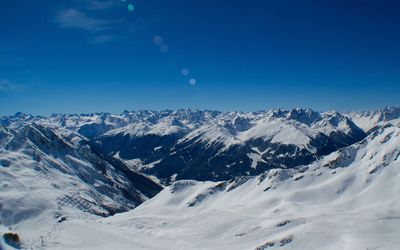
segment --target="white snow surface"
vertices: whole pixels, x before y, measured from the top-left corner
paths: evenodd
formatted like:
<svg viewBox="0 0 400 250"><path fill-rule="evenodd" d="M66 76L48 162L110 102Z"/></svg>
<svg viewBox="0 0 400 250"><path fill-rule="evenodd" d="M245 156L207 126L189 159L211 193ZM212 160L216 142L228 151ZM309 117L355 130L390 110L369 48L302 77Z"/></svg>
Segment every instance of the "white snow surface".
<svg viewBox="0 0 400 250"><path fill-rule="evenodd" d="M130 180L113 166L90 153L85 151L85 148L78 149L64 140L48 131L31 126L27 126L18 133L4 128L0 128L0 238L6 231L17 232L23 240L24 247L31 247L35 249L42 249L47 247L47 242L58 230L59 221L64 217L81 218L91 217L90 213L97 214L106 214L109 212L104 208L117 209L122 207L131 208L136 206L122 194L123 187L129 186L133 188ZM137 190L138 199L146 199L148 198ZM4 242L0 242L0 249L9 249ZM98 169L99 165L105 167L102 174Z"/></svg>
<svg viewBox="0 0 400 250"><path fill-rule="evenodd" d="M129 135L133 137L139 137L147 135L156 135L163 136L180 133L185 135L179 142L186 142L193 140L204 143L210 146L217 143L224 145L223 150L250 140L261 139L279 144L294 145L300 148L313 149L308 143L320 133L328 135L334 132L342 132L346 134L351 131L352 125L351 119L355 119L365 131L369 129L371 125L365 125L366 122L358 122L365 117L370 123L377 124L376 119L367 113L352 113L345 116L333 111L320 113L307 109L296 108L291 110L273 109L268 111L254 112L227 112L180 110L125 112L121 114L98 113L92 114L66 115L56 114L49 117L36 117L29 115L19 114L13 117L5 118L9 128L16 129L23 122L33 122L39 125L56 129L62 135L71 137L78 133L85 136L102 136ZM400 117L400 113L395 115L386 116L386 120ZM376 111L376 116L382 116L382 111Z"/></svg>
<svg viewBox="0 0 400 250"><path fill-rule="evenodd" d="M388 123L394 124L396 125L400 125L400 107L388 107L383 109L370 111L351 112L346 114L357 126L361 128L365 131L367 131L377 126L382 126Z"/></svg>
<svg viewBox="0 0 400 250"><path fill-rule="evenodd" d="M217 183L213 182L179 181L166 188L155 197L129 212L102 219L83 214L71 214L65 222L55 224L54 228L41 249L169 249L236 249L240 250L253 249L306 249L347 250L362 249L400 249L400 128L395 126L378 129L359 143L335 152L310 165L297 169L271 170L260 176L249 178L238 178L234 181ZM44 216L38 216L37 220L23 221L15 230L21 234L22 239L31 237L32 234L43 234L42 225L51 221ZM36 200L35 196L27 197L36 206L29 206L29 209L40 209L44 206L52 206L45 201ZM28 207L16 206L15 210L23 211ZM7 189L7 183L2 184L2 192ZM26 228L40 228L36 232Z"/></svg>
<svg viewBox="0 0 400 250"><path fill-rule="evenodd" d="M291 119L271 117L268 112L256 115L247 113L240 113L236 112L222 116L211 124L204 125L192 131L178 142L183 143L194 140L198 142L202 142L210 146L214 144L224 144L222 151L228 149L232 146L241 144L251 140L261 139L273 143L292 145L313 150L309 144L312 138L314 138L318 135L319 131L310 127L307 125ZM246 124L242 128L238 128L236 121L240 119L245 120ZM234 118L231 116L237 116Z"/></svg>
<svg viewBox="0 0 400 250"><path fill-rule="evenodd" d="M267 249L400 249L400 155L400 108L388 108L381 110L366 112L355 112L342 115L336 112L317 113L311 110L295 109L289 111L277 109L266 112L194 112L189 110L125 112L119 115L108 114L54 115L50 117L36 117L21 114L15 118L6 120L7 128L17 131L32 123L52 128L60 138L69 137L63 143L72 148L79 144L83 137L78 131L87 127L98 136L119 134L141 136L149 134L166 135L182 132L186 134L179 142L197 140L207 144L224 143L224 149L254 139L261 139L284 144L291 144L312 150L309 141L320 133L327 135L337 132L349 132L353 122L365 131L380 127L359 143L335 152L312 164L298 169L271 170L261 176L241 178L229 183L178 181L132 211L104 219L76 207L83 200L94 203L98 200L113 207L119 200L119 190L106 184L109 179L117 179L123 185L128 185L128 181L108 171L106 176L97 175L92 164L67 154L56 157L43 152L29 141L22 141L18 148L3 149L15 136L0 125L0 236L7 231L18 232L25 248L40 249ZM256 150L248 155L255 168L263 153ZM142 167L151 168L152 164L144 166L133 160L125 163L132 168ZM0 249L10 249L1 238ZM77 174L89 180L89 184L82 183ZM46 139L38 130L38 137ZM58 168L48 169L48 164ZM94 206L101 213L103 208ZM67 220L60 223L60 217Z"/></svg>

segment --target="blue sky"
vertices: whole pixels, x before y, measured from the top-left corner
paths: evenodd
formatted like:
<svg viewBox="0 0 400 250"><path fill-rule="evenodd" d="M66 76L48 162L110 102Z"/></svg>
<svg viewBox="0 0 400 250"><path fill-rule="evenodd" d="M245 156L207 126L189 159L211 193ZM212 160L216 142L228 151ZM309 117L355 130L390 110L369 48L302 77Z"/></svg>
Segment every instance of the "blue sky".
<svg viewBox="0 0 400 250"><path fill-rule="evenodd" d="M380 0L334 0L330 1L308 0L281 0L277 1L255 0L214 0L192 1L173 0L167 1L143 0L71 0L65 1L43 0L0 0L0 115L9 115L19 111L26 113L45 115L55 113L121 112L127 110L152 109L156 110L185 108L200 109L256 111L277 107L285 108L304 107L320 110L358 110L400 105L400 2ZM135 6L133 11L128 10L128 4Z"/></svg>

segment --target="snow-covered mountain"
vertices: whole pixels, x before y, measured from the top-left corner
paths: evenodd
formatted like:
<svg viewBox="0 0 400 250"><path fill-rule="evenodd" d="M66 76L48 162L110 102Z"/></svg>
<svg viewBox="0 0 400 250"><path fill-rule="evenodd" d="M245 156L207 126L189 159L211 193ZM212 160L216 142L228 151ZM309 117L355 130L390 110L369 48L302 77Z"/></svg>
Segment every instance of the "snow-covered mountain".
<svg viewBox="0 0 400 250"><path fill-rule="evenodd" d="M400 174L400 127L387 125L376 130L363 140L353 145L339 150L311 164L292 169L273 169L255 177L240 177L224 182L216 182L178 181L132 211L103 219L91 219L83 220L72 217L59 224L57 231L46 243L49 249L238 249L251 249L255 250L268 249L352 249L397 249L400 245L400 229L398 225L400 216L399 178Z"/></svg>
<svg viewBox="0 0 400 250"><path fill-rule="evenodd" d="M398 244L396 223L400 206L398 194L400 129L398 108L387 108L379 111L348 113L344 115L334 111L321 113L306 109L281 110L275 109L264 112L226 112L182 110L125 112L118 115L105 113L40 117L22 114L0 118L0 235L10 229L21 236L24 247L36 249L111 249L160 249L216 249L228 247L232 249L266 249L270 248L295 249L394 249ZM103 220L99 218L134 209L133 211ZM159 182L172 185L163 190ZM2 238L0 248L8 249Z"/></svg>
<svg viewBox="0 0 400 250"><path fill-rule="evenodd" d="M21 123L13 129L0 126L0 220L3 224L17 229L21 227L21 231L28 232L32 237L26 244L38 247L41 243L41 238L43 231L49 231L52 226L63 218L66 214L86 212L93 215L106 216L121 212L130 210L158 193L163 188L146 177L134 171L123 163L93 150L88 142L78 136L69 140L51 129L43 127L33 123Z"/></svg>
<svg viewBox="0 0 400 250"><path fill-rule="evenodd" d="M354 123L365 131L368 131L375 128L380 125L383 125L389 123L396 124L400 124L400 107L388 107L378 110L366 111L354 112L350 112L346 114Z"/></svg>
<svg viewBox="0 0 400 250"><path fill-rule="evenodd" d="M208 180L227 180L239 175L256 175L273 168L290 168L309 163L342 147L350 145L364 138L366 134L349 117L336 112L319 113L309 109L296 109L290 110L274 109L266 112L227 112L182 110L172 111L149 111L127 112L117 115L107 113L72 115L53 115L49 117L37 117L21 114L0 119L0 124L10 128L18 127L21 122L37 124L54 130L68 139L78 135L89 141L97 151L116 158L145 174L153 176L167 184L174 180L185 179Z"/></svg>

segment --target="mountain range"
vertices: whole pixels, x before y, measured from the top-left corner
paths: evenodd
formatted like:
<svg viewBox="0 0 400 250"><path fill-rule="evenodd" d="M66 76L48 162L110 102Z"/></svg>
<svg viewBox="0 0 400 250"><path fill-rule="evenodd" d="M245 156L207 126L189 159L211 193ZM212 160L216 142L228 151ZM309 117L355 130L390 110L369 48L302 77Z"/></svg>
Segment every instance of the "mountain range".
<svg viewBox="0 0 400 250"><path fill-rule="evenodd" d="M329 234L347 221L357 224L364 223L362 218L370 216L384 221L384 230L394 227L398 205L396 178L399 174L399 146L400 108L392 108L361 112L317 112L310 109L274 110L255 112L227 112L180 110L124 112L120 114L99 113L93 114L55 114L47 117L22 114L0 118L0 233L10 227L21 234L25 245L37 248L72 248L65 242L85 233L77 227L86 227L99 235L90 234L91 240L104 235L111 235L126 243L138 245L135 249L162 249L168 245L176 249L215 249L227 245L234 249L264 249L281 246L296 249L314 249L325 239L332 242L332 249L360 249L373 246L376 242L364 237L373 235L375 223L364 225L367 233L359 237L355 235L349 244L340 235L336 237ZM311 233L322 228L324 222L328 223L326 235L318 239ZM88 245L73 246L84 249L95 248L96 243L89 240ZM350 209L365 216L351 220ZM385 250L399 243L391 238L392 243L381 244ZM160 245L152 243L152 235L160 235ZM176 228L184 227L187 233L182 239ZM130 249L114 241L114 249ZM304 237L315 239L314 243L305 243ZM309 230L310 235L306 235L300 228ZM219 235L213 237L202 230ZM238 228L230 229L235 223L239 224ZM337 222L327 219L336 216ZM190 229L200 223L205 225ZM374 196L368 198L367 191ZM183 241L170 241L177 238ZM350 223L345 230L350 230Z"/></svg>

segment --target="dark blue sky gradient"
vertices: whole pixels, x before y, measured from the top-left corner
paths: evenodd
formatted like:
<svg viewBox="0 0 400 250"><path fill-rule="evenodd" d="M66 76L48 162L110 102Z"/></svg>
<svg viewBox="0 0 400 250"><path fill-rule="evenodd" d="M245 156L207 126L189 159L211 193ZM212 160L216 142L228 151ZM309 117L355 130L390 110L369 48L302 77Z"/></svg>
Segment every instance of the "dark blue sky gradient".
<svg viewBox="0 0 400 250"><path fill-rule="evenodd" d="M277 107L287 108L304 107L320 110L358 110L400 105L400 1L370 0L357 1L287 0L272 1L260 0L220 0L184 1L128 0L124 3L120 0L73 0L65 1L43 0L0 0L0 115L8 115L20 111L33 114L106 112L121 112L125 110L152 109L176 109L181 108L254 111ZM153 43L154 36L161 36L168 47L168 52L164 53ZM133 3L136 9L132 12L128 12L127 3ZM190 70L189 76L183 76L180 71L185 68ZM188 84L191 78L196 79L196 85Z"/></svg>

